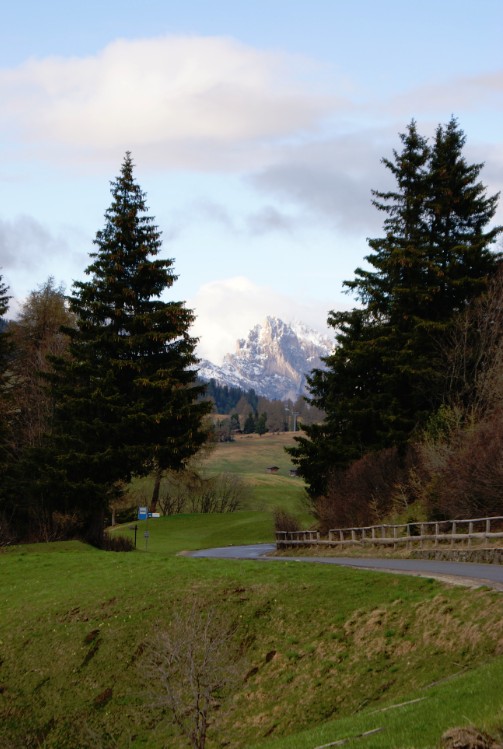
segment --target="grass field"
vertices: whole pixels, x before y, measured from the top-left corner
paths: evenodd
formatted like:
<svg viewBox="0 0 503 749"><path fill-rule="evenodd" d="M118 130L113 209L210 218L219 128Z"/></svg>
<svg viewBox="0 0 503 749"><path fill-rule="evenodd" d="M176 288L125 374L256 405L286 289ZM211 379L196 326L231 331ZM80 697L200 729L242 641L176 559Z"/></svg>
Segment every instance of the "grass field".
<svg viewBox="0 0 503 749"><path fill-rule="evenodd" d="M219 546L230 533L236 542L259 540L268 527L254 522L252 513L243 513L242 521L225 530L218 516L167 518L151 524L150 550L116 554L97 551L77 542L20 547L1 554L0 604L2 608L0 688L1 719L0 747L62 749L113 747L184 747L168 716L152 697L161 687L145 681L142 654L147 645L193 592L204 602L215 602L238 625L237 636L247 659L240 685L213 716L208 747L248 747L256 749L306 749L378 728L383 730L346 746L426 749L436 745L442 731L452 725L472 723L493 731L503 725L503 597L495 591L446 587L435 581L291 562L272 563L206 560L175 556L176 551L207 544L211 539Z"/></svg>

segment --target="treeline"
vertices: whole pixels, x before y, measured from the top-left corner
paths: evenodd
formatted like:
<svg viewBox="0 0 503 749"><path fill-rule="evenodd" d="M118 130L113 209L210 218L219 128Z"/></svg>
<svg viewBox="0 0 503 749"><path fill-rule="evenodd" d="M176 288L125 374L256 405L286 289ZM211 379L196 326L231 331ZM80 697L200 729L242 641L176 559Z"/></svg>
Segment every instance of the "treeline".
<svg viewBox="0 0 503 749"><path fill-rule="evenodd" d="M375 207L385 216L382 236L368 240L371 251L365 267L356 269L354 279L344 283L360 303L353 310L328 314L338 345L326 360L327 370L313 370L309 380L311 403L326 412L323 422L309 426L289 452L308 484L309 495L322 528L370 524L400 513L413 520L415 513L432 519L501 513L503 436L502 259L493 246L503 227L491 226L499 195L489 196L479 177L483 164L469 164L464 156L465 136L454 117L445 126L439 125L431 142L420 134L413 120L401 137L402 149L382 162L394 178L394 189L373 192Z"/></svg>
<svg viewBox="0 0 503 749"><path fill-rule="evenodd" d="M318 422L323 418L323 412L313 404L309 404L303 396L299 396L294 403L289 399L284 401L276 400L271 400L263 396L258 396L254 390L244 391L239 388L219 384L212 378L205 386L205 398L209 398L212 403L216 416L213 421L216 441L231 441L237 432L247 434L256 433L260 435L269 432L293 431Z"/></svg>
<svg viewBox="0 0 503 749"><path fill-rule="evenodd" d="M204 382L205 392L206 397L213 402L215 412L219 414L228 414L235 410L237 405L243 397L245 398L251 409L256 411L258 404L258 397L254 389L250 389L246 391L238 387L219 384L213 377L208 382Z"/></svg>

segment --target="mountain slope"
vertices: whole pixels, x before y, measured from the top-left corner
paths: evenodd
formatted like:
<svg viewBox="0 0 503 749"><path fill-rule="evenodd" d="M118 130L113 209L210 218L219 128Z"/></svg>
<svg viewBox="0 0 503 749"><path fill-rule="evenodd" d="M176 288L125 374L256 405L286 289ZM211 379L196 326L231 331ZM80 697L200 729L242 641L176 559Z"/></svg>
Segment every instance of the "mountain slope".
<svg viewBox="0 0 503 749"><path fill-rule="evenodd" d="M270 399L293 400L306 392L306 375L314 368L322 367L321 358L331 353L332 344L328 338L300 323L288 324L275 317L267 317L263 324L257 325L249 332L248 337L237 341L235 353L225 355L222 366L218 366L206 360L200 362L199 377L204 380L215 379L218 383L240 388L244 390L254 389L256 393Z"/></svg>

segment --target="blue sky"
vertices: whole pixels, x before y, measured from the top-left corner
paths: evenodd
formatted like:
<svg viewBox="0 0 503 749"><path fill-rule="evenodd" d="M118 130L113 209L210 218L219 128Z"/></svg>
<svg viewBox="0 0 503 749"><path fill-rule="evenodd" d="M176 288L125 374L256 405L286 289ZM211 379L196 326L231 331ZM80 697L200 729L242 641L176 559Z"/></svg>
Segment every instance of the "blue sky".
<svg viewBox="0 0 503 749"><path fill-rule="evenodd" d="M414 117L424 136L455 114L467 136L466 156L486 163L481 177L492 195L503 185L503 61L501 52L502 0L424 0L420 3L386 0L238 0L90 1L83 3L21 1L3 8L0 35L0 269L17 303L51 275L70 289L73 280L83 278L95 232L103 226L103 215L110 202L109 183L118 173L126 149L133 152L137 179L147 193L150 212L163 232L165 256L173 258L179 278L170 292L171 299L185 299L198 315L194 333L200 337L200 354L216 361L267 314L303 321L324 331L328 310L352 304L341 288L368 252L366 237L379 235L383 217L371 206L371 190L389 186L389 176L379 161L400 146L398 135ZM496 218L503 223L503 207Z"/></svg>

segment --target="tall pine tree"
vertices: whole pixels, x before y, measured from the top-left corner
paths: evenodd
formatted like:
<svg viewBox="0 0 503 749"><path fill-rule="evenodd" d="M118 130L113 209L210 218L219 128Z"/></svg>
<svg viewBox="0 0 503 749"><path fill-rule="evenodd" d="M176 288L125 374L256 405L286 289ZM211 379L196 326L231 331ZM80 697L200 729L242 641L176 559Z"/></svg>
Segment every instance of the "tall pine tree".
<svg viewBox="0 0 503 749"><path fill-rule="evenodd" d="M84 534L90 538L100 538L107 503L132 476L165 469L181 469L207 438L203 420L211 406L200 398L204 388L196 384L195 340L188 332L195 316L182 302L164 301L161 297L176 281L171 260L157 258L161 248L161 235L147 211L144 194L134 179L132 157L127 153L119 176L111 185L112 203L105 215L105 226L96 236L92 264L85 270L91 280L75 283L69 302L78 327L66 330L70 338L69 355L55 360L52 389L55 405L55 418L51 444L50 488L60 499L65 512L78 512L84 523Z"/></svg>
<svg viewBox="0 0 503 749"><path fill-rule="evenodd" d="M366 257L370 269L356 269L355 279L344 284L356 294L363 307L346 312L330 312L329 323L336 331L337 347L326 360L327 370L314 370L309 380L312 403L326 412L325 422L306 428L307 437L299 437L291 455L308 483L311 496L324 493L331 470L343 467L370 451L392 446L404 447L414 432L441 403L445 386L438 346L457 313L486 288L489 278L496 268L497 258L490 248L502 227L488 228L496 209L498 195L487 197L485 187L479 180L482 164L468 165L462 153L466 139L454 118L445 126L438 126L432 146L418 133L414 120L401 136L402 152L394 151L393 160L383 159L383 164L392 173L396 183L395 190L386 192L374 191L374 205L385 214L384 236L368 240L372 253Z"/></svg>

